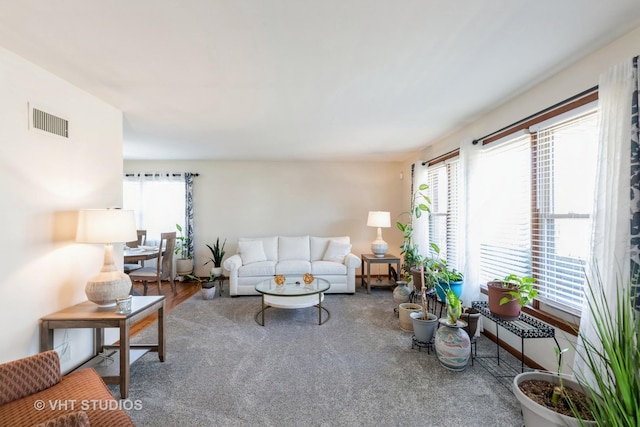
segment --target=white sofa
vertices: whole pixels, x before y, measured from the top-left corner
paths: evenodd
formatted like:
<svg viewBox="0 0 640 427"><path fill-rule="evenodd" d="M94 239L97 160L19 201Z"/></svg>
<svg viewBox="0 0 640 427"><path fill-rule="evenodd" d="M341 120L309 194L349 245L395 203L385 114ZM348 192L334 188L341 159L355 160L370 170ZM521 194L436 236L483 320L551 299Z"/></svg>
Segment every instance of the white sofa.
<svg viewBox="0 0 640 427"><path fill-rule="evenodd" d="M331 237L297 236L293 237L279 236L258 238L239 238L237 253L225 260L223 264L224 269L228 271L230 296L247 295L260 295L255 289L256 284L275 275L280 274L287 276L301 276L306 273L310 273L317 277L329 280L331 287L327 293L355 293L355 271L361 264L360 258L350 252L351 248L349 236Z"/></svg>

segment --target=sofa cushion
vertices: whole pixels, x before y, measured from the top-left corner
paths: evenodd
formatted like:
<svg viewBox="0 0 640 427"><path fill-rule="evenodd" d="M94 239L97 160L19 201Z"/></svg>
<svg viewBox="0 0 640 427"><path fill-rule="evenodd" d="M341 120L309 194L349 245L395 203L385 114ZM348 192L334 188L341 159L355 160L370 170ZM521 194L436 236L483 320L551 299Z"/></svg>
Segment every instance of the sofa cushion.
<svg viewBox="0 0 640 427"><path fill-rule="evenodd" d="M264 248L263 242L260 240L245 240L243 241L239 241L238 246L238 252L241 257L243 265L250 264L267 260Z"/></svg>
<svg viewBox="0 0 640 427"><path fill-rule="evenodd" d="M238 277L261 276L272 276L276 274L275 265L276 263L273 261L261 261L241 266L238 270Z"/></svg>
<svg viewBox="0 0 640 427"><path fill-rule="evenodd" d="M310 261L310 251L309 236L299 236L297 237L279 237L278 248L278 262L290 260L303 260Z"/></svg>
<svg viewBox="0 0 640 427"><path fill-rule="evenodd" d="M311 263L306 260L285 260L277 263L275 268L276 274L293 275L298 275L302 276L303 274L311 272Z"/></svg>
<svg viewBox="0 0 640 427"><path fill-rule="evenodd" d="M58 383L62 377L60 367L59 355L56 351L51 350L16 360L0 364L0 405L13 401L51 387Z"/></svg>
<svg viewBox="0 0 640 427"><path fill-rule="evenodd" d="M352 245L349 243L342 243L335 240L329 241L327 249L322 259L322 260L335 262L343 264L346 256L351 251Z"/></svg>
<svg viewBox="0 0 640 427"><path fill-rule="evenodd" d="M272 261L278 261L278 236L271 236L273 237L249 238L239 238L239 242L244 241L262 241L265 254L267 260Z"/></svg>
<svg viewBox="0 0 640 427"><path fill-rule="evenodd" d="M347 275L347 268L345 264L341 263L319 260L321 261L315 261L311 263L311 273L315 275Z"/></svg>
<svg viewBox="0 0 640 427"><path fill-rule="evenodd" d="M330 237L320 237L310 236L310 260L315 261L322 260L327 249L330 241L336 241L342 243L350 243L350 236Z"/></svg>

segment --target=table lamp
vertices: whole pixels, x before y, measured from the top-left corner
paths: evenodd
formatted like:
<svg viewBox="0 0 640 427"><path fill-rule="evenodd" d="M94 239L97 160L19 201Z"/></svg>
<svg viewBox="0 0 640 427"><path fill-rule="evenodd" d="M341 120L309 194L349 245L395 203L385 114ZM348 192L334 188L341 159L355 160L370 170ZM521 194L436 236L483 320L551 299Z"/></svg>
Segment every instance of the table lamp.
<svg viewBox="0 0 640 427"><path fill-rule="evenodd" d="M129 276L118 270L114 262L113 243L118 243L136 240L137 236L134 213L130 210L110 209L79 210L76 241L82 243L100 243L105 244L104 253L104 260L102 268L98 274L89 279L85 288L85 292L89 300L102 307L108 307L115 306L117 298L125 298L130 294L131 282Z"/></svg>
<svg viewBox="0 0 640 427"><path fill-rule="evenodd" d="M376 240L373 241L371 245L371 250L375 257L381 258L385 256L388 250L388 245L382 238L381 227L390 228L390 213L382 211L369 211L368 217L367 226L373 227L377 227L377 235Z"/></svg>

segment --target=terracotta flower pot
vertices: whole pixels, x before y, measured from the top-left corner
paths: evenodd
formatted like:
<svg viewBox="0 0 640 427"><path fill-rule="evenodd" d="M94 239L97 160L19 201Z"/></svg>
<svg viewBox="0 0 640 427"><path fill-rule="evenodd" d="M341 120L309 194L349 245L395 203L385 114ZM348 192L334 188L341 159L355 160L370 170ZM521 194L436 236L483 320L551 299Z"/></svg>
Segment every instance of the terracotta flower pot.
<svg viewBox="0 0 640 427"><path fill-rule="evenodd" d="M492 281L487 283L488 291L488 303L489 309L494 316L506 320L515 320L520 316L521 307L518 300L514 298L508 293L516 289L513 286L503 287L503 282L499 281ZM508 297L510 301L504 304L500 304L500 300L504 297Z"/></svg>

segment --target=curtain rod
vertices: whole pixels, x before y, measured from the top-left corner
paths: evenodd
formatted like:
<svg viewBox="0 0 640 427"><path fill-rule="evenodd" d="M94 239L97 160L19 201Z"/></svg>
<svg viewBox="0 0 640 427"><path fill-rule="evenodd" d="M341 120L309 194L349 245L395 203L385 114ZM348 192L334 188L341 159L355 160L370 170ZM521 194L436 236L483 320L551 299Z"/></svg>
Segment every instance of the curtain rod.
<svg viewBox="0 0 640 427"><path fill-rule="evenodd" d="M519 120L511 124L500 129L490 133L482 137L473 140L471 144L476 145L481 141L492 136L539 116L555 109L561 106L577 99L581 98L594 92L598 90L598 84L584 91L566 99L555 104L529 116L525 118Z"/></svg>
<svg viewBox="0 0 640 427"><path fill-rule="evenodd" d="M430 160L421 162L421 165L424 166L431 163L451 155L455 153L459 152L459 147L448 152L438 156Z"/></svg>
<svg viewBox="0 0 640 427"><path fill-rule="evenodd" d="M124 175L127 177L132 177L136 176L138 177L143 176L147 177L158 176L170 176L177 177L182 176L182 173L172 173L174 174L166 173L128 173ZM191 173L193 174L191 175L196 177L200 175L197 173Z"/></svg>

